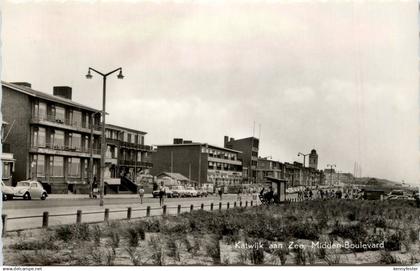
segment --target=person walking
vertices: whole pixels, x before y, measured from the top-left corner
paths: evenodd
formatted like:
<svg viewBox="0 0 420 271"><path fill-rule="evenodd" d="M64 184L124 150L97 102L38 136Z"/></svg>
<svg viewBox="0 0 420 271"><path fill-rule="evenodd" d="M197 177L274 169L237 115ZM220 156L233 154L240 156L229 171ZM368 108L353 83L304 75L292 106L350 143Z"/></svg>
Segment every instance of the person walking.
<svg viewBox="0 0 420 271"><path fill-rule="evenodd" d="M222 196L223 192L221 187L218 188L218 192L220 199L221 200L222 200Z"/></svg>
<svg viewBox="0 0 420 271"><path fill-rule="evenodd" d="M160 205L161 207L164 203L164 197L166 193L166 191L164 190L166 190L163 182L161 182L161 185L159 187L159 193Z"/></svg>
<svg viewBox="0 0 420 271"><path fill-rule="evenodd" d="M138 192L140 199L141 205L143 202L144 192L145 192L143 188L143 186L140 186L138 190Z"/></svg>
<svg viewBox="0 0 420 271"><path fill-rule="evenodd" d="M237 201L240 202L241 200L241 195L242 191L241 193L241 188L239 188L237 194Z"/></svg>

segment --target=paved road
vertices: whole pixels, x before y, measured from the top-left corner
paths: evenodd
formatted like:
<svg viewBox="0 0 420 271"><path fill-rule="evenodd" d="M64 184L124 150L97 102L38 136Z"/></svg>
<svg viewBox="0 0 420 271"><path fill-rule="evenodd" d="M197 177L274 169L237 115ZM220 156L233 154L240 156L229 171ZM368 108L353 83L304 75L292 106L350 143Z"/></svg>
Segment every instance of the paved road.
<svg viewBox="0 0 420 271"><path fill-rule="evenodd" d="M155 199L150 197L145 198L142 205L138 198L127 195L126 198L105 198L103 207L99 207L99 200L85 198L87 199L55 199L51 198L44 201L38 200L27 201L21 200L16 200L3 202L3 214L7 214L8 218L6 227L7 231L39 227L42 227L42 217L37 217L21 219L13 219L14 217L31 216L42 216L44 211L48 211L50 216L48 225L71 224L75 223L77 210L82 210L82 222L98 222L104 220L104 211L106 207L110 210L109 219L111 220L127 218L127 208L132 206L132 218L142 217L146 216L146 207L151 206L151 216L162 215L162 209L159 205L159 199ZM224 195L221 202L217 196L211 196L200 198L185 198L165 199L165 203L168 207L167 214L176 214L178 205L182 206L181 212L188 212L192 203L195 209L199 209L202 203L206 204L204 210L210 210L210 204L214 203L214 209L218 209L219 201L223 204L223 210L227 207L226 203L230 201L230 207L233 208L233 202L238 200L236 195ZM252 196L242 196L243 205L246 201L252 201ZM54 216L60 214L70 214L66 216ZM254 204L258 203L254 199ZM95 212L91 214L87 213Z"/></svg>

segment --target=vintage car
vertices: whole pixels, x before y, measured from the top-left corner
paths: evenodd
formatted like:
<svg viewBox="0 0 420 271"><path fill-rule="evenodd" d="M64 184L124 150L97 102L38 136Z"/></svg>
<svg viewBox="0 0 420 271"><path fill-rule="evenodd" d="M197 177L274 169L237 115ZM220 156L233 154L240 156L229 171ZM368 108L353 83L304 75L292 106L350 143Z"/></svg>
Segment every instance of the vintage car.
<svg viewBox="0 0 420 271"><path fill-rule="evenodd" d="M14 192L13 187L5 185L3 181L2 181L1 185L2 197L3 201L9 200L13 199L13 196Z"/></svg>
<svg viewBox="0 0 420 271"><path fill-rule="evenodd" d="M28 180L26 181L22 181L18 182L16 187L13 187L13 197L21 197L26 200L37 198L44 200L46 199L48 195L46 191L43 187L41 183L37 181Z"/></svg>
<svg viewBox="0 0 420 271"><path fill-rule="evenodd" d="M189 197L198 197L198 191L193 187L187 187L186 190L186 196Z"/></svg>
<svg viewBox="0 0 420 271"><path fill-rule="evenodd" d="M166 186L165 187L165 195L163 195L169 198L173 197L173 193L171 189ZM154 189L152 193L153 197L154 198L155 198L159 197L160 193L160 192L159 188L155 190Z"/></svg>
<svg viewBox="0 0 420 271"><path fill-rule="evenodd" d="M185 186L176 185L178 186L172 186L171 189L173 193L173 197L185 197L187 192L184 187Z"/></svg>

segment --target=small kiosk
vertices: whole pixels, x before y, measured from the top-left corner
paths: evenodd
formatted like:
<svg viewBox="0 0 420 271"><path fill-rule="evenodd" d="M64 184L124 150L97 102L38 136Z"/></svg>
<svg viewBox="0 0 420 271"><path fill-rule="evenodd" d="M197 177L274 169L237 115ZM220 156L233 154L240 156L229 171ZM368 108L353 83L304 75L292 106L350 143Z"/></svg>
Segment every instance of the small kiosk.
<svg viewBox="0 0 420 271"><path fill-rule="evenodd" d="M266 194L265 195L261 195L261 201L265 204L278 203L282 203L286 202L286 196L287 180L275 178L273 177L268 176L264 178L266 179L265 184L266 184L264 189L269 192L264 193ZM272 193L272 197L266 195Z"/></svg>

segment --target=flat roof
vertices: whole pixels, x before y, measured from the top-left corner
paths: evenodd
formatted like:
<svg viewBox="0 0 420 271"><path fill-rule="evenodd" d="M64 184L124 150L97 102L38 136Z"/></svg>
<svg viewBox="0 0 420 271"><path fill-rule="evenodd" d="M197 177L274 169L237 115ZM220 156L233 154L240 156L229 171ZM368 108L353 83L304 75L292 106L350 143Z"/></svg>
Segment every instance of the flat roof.
<svg viewBox="0 0 420 271"><path fill-rule="evenodd" d="M157 147L175 147L192 146L206 146L212 148L223 150L231 152L239 153L243 153L242 152L237 150L221 147L220 147L213 145L205 143L201 143L195 142L196 143L191 143L175 144L161 145L157 145Z"/></svg>
<svg viewBox="0 0 420 271"><path fill-rule="evenodd" d="M135 133L146 135L148 133L143 131L133 129L120 126L119 126L112 124L105 124L105 127L108 128L118 130L124 130Z"/></svg>
<svg viewBox="0 0 420 271"><path fill-rule="evenodd" d="M42 99L58 103L69 106L75 107L89 111L90 111L96 112L100 110L93 108L89 107L73 101L74 100L67 99L50 94L35 90L31 88L25 86L14 84L7 82L1 81L2 86L4 86L8 88L36 98Z"/></svg>

